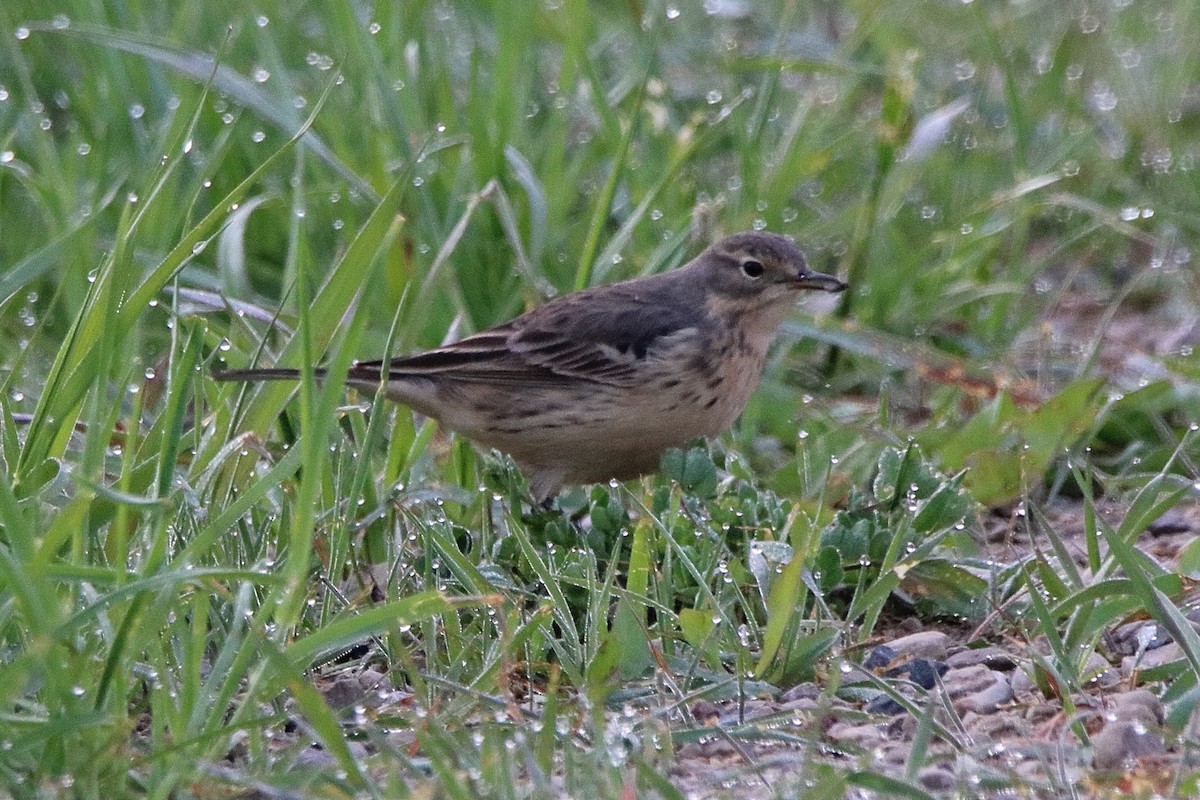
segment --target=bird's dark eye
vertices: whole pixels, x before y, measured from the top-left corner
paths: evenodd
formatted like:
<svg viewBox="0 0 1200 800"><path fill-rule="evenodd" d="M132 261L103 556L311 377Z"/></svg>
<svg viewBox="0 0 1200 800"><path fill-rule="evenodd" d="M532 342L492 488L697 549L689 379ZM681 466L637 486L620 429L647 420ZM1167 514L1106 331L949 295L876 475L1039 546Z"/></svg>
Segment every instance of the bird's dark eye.
<svg viewBox="0 0 1200 800"><path fill-rule="evenodd" d="M746 259L741 264L742 271L750 278L758 278L762 276L764 272L764 266L760 261L753 259Z"/></svg>

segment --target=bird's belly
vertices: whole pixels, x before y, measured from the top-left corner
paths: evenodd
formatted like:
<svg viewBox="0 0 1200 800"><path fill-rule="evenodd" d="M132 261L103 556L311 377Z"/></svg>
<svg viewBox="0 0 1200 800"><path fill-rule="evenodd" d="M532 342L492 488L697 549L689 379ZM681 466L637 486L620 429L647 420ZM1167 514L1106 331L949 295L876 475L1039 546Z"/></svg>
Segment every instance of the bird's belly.
<svg viewBox="0 0 1200 800"><path fill-rule="evenodd" d="M657 469L663 450L683 446L693 439L717 435L727 429L741 412L758 376L758 366L750 363L744 374L715 369L699 380L679 381L672 374L651 375L638 387L615 387L591 383L574 386L509 390L497 394L492 387L480 393L478 403L470 414L440 415L443 425L481 444L508 453L523 467L559 470L568 483L585 483L628 478Z"/></svg>

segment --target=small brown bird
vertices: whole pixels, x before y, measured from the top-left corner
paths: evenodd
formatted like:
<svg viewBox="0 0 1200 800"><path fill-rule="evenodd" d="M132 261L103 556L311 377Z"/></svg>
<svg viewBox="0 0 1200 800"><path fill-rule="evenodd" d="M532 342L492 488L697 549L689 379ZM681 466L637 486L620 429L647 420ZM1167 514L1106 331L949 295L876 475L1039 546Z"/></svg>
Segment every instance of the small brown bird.
<svg viewBox="0 0 1200 800"><path fill-rule="evenodd" d="M550 500L564 483L577 484L629 478L657 469L663 450L725 431L743 410L760 377L767 350L778 327L803 290L843 291L847 285L835 277L810 270L801 251L786 237L762 232L746 232L724 237L678 270L567 294L503 324L434 350L384 361L356 362L349 370L347 384L372 390L385 380L387 396L479 444L509 453L529 477L531 494L541 503ZM215 373L218 380L270 380L299 378L297 369L243 369Z"/></svg>

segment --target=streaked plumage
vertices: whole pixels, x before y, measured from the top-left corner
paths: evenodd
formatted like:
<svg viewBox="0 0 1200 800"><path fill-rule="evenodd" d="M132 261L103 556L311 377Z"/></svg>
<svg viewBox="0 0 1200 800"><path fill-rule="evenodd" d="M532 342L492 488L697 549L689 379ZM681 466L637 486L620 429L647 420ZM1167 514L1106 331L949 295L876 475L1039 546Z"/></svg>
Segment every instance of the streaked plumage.
<svg viewBox="0 0 1200 800"><path fill-rule="evenodd" d="M437 349L391 360L386 366L386 395L481 445L509 453L529 476L532 495L540 501L552 497L562 485L628 478L657 469L661 452L699 437L720 434L739 416L758 381L774 333L802 290L842 291L846 286L836 278L809 270L802 254L790 240L774 234L747 232L723 238L683 267L669 272L568 294L501 325ZM296 369L246 369L216 373L220 380L296 379ZM355 362L346 383L368 389L378 387L384 363Z"/></svg>

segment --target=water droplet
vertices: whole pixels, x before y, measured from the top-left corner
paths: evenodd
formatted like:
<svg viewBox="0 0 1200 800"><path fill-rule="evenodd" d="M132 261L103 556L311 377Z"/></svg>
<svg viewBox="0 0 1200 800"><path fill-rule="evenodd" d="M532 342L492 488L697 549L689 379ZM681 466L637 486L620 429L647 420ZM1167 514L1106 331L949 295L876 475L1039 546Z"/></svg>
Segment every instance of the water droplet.
<svg viewBox="0 0 1200 800"><path fill-rule="evenodd" d="M332 68L334 63L332 57L312 51L306 55L306 63L310 66L316 67L318 70L326 71Z"/></svg>

